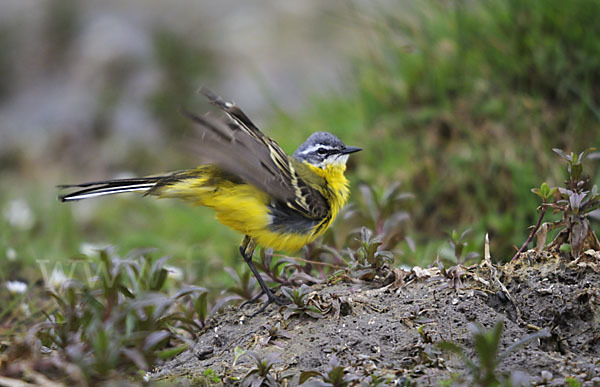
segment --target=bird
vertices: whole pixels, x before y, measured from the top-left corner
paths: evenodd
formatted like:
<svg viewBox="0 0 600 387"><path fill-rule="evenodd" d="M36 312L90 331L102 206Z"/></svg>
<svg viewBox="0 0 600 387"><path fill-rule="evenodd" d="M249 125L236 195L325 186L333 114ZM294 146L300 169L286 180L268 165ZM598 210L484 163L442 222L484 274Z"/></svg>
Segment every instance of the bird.
<svg viewBox="0 0 600 387"><path fill-rule="evenodd" d="M244 236L239 248L241 254L262 289L255 299L266 295L267 299L255 314L262 312L271 303L282 305L284 301L276 297L264 281L252 261L253 254L257 246L295 252L325 233L348 200L349 194L349 182L344 174L349 155L362 150L360 147L348 146L332 133L319 131L312 134L290 156L272 139L261 132L236 104L225 100L206 88L199 91L215 106L224 112L226 117L218 119L206 115L201 117L183 109L182 113L195 123L197 137L192 143L201 163L198 167L153 176L96 181L78 184L58 185L60 189L77 190L59 196L59 201L68 202L108 195L136 192L160 198L179 198L191 204L212 208L215 212L217 220Z"/></svg>

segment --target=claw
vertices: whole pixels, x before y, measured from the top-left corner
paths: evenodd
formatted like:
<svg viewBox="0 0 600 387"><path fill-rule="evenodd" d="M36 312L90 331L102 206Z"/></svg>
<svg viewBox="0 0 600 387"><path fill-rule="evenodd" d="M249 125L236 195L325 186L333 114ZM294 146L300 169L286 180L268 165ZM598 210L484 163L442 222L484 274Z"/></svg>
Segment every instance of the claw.
<svg viewBox="0 0 600 387"><path fill-rule="evenodd" d="M246 301L240 305L240 309L244 309L247 305L253 304L259 301L262 296L266 294L267 295L267 299L264 303L258 310L250 316L253 317L259 314L265 310L271 303L275 303L275 304L280 306L289 304L289 300L285 298L275 296L273 293L276 289L269 289L269 293L265 293L265 291L262 291L251 299Z"/></svg>

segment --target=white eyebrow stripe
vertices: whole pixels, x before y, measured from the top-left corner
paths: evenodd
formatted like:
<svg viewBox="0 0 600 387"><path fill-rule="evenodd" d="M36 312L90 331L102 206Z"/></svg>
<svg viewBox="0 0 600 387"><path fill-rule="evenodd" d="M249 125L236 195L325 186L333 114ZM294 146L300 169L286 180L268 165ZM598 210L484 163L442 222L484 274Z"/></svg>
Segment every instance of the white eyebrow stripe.
<svg viewBox="0 0 600 387"><path fill-rule="evenodd" d="M320 144L316 144L318 145L314 145L306 149L299 153L304 155L310 153L311 153L321 148L328 150L331 150L335 148L333 147L328 145Z"/></svg>

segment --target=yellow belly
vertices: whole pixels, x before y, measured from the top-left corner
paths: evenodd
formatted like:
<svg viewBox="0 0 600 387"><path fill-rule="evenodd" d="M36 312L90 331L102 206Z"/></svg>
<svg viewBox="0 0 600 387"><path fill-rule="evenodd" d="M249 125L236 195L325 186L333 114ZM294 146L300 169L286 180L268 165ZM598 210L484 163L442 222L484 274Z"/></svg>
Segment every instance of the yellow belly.
<svg viewBox="0 0 600 387"><path fill-rule="evenodd" d="M320 235L313 232L301 234L295 233L282 233L269 230L270 220L268 205L270 201L269 196L252 185L244 184L237 184L230 187L221 187L218 192L208 198L201 204L213 208L216 213L216 217L220 222L245 235L249 235L260 245L278 250L296 251L314 240Z"/></svg>
<svg viewBox="0 0 600 387"><path fill-rule="evenodd" d="M225 225L243 234L251 237L260 245L278 250L297 251L305 245L313 241L326 231L347 199L348 192L347 181L343 176L343 169L336 172L334 177L341 176L338 180L334 179L332 189L324 193L331 205L331 216L323 221L327 224L319 224L309 232L303 233L277 232L270 229L270 217L268 204L271 200L267 194L254 186L221 178L215 175L215 169L201 167L196 170L198 174L192 178L185 179L163 187L152 193L160 197L180 198L195 205L207 206L215 210L217 219Z"/></svg>
<svg viewBox="0 0 600 387"><path fill-rule="evenodd" d="M239 184L226 181L220 181L217 188L209 183L210 178L202 177L184 180L163 188L155 194L161 197L180 198L193 204L209 207L215 210L217 219L225 225L245 235L249 235L260 245L278 250L296 251L317 238L322 233L311 233L301 234L273 232L269 228L270 220L268 206L270 200L267 194L252 185L246 184Z"/></svg>

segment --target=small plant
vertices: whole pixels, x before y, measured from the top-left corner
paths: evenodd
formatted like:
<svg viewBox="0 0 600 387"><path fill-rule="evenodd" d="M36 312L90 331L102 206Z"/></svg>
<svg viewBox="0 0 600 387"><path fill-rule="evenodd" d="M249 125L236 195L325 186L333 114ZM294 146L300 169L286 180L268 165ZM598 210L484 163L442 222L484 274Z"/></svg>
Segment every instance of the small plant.
<svg viewBox="0 0 600 387"><path fill-rule="evenodd" d="M290 339L291 335L282 328L280 322L278 322L274 325L265 325L264 327L267 331L267 335L263 337L259 340L259 345L266 346L272 343L276 344L277 339Z"/></svg>
<svg viewBox="0 0 600 387"><path fill-rule="evenodd" d="M515 254L512 259L513 260L517 258L527 247L540 228L541 223L545 215L546 211L548 207L547 205L554 195L558 188L550 188L547 183L544 182L539 188L532 189L532 192L541 198L542 202L541 206L537 209L541 211L536 224L532 229L528 238L518 251ZM544 244L545 242L545 235L544 237Z"/></svg>
<svg viewBox="0 0 600 387"><path fill-rule="evenodd" d="M282 293L287 299L291 301L290 305L282 306L284 319L288 320L291 316L296 315L300 316L305 315L315 318L323 318L323 312L315 306L308 303L307 297L311 290L307 285L303 284L299 288L293 289L286 287L282 287Z"/></svg>
<svg viewBox="0 0 600 387"><path fill-rule="evenodd" d="M309 386L336 387L344 387L349 386L358 380L358 376L348 373L345 367L341 366L336 356L334 354L330 360L328 368L324 373L319 372L314 370L302 372L299 381L300 385ZM309 381L307 380L314 377L320 379L319 381Z"/></svg>
<svg viewBox="0 0 600 387"><path fill-rule="evenodd" d="M275 260L272 249L266 249L262 248L260 252L260 259L256 264L257 268L262 272L266 280L288 286L297 286L308 283L317 283L321 281L310 274L313 268L312 263L320 263L318 262L309 262L309 260L305 260L303 265L300 260L288 257L279 257Z"/></svg>
<svg viewBox="0 0 600 387"><path fill-rule="evenodd" d="M101 380L111 373L127 370L139 369L148 370L155 364L185 351L192 343L190 339L202 326L192 314L186 315L176 309L185 297L200 294L197 299L203 300L207 289L196 287L184 288L172 296L161 292L167 279L166 270L163 266L166 259L153 260L149 255L138 252L123 260L106 250L101 252L98 273L102 273L89 285L72 280L65 284L62 291L48 291L56 304L56 310L49 314L46 321L32 328L31 335L36 336L45 347L58 351L65 359L77 365L88 382Z"/></svg>
<svg viewBox="0 0 600 387"><path fill-rule="evenodd" d="M242 378L241 383L242 386L279 386L277 379L270 374L272 368L280 359L279 355L274 353L269 353L263 357L257 353L252 351L245 352L255 360L255 367L253 368Z"/></svg>
<svg viewBox="0 0 600 387"><path fill-rule="evenodd" d="M475 352L478 358L478 362L474 361L466 354L465 350L456 344L448 341L443 341L438 344L441 349L454 353L460 356L471 376L471 385L484 387L493 386L505 386L528 385L519 383L515 384L517 376L516 373L507 377L498 374L496 368L507 356L518 348L526 345L530 342L541 337L548 337L549 333L544 330L528 335L510 346L502 352L498 353L504 325L503 321L499 320L490 330L486 330L481 324L470 324L469 328L473 336Z"/></svg>
<svg viewBox="0 0 600 387"><path fill-rule="evenodd" d="M589 176L584 176L582 163L595 148L590 148L578 154L572 152L568 155L560 149L552 149L567 161L567 168L568 178L565 182L566 188L558 188L560 199L554 202L550 206L555 212L562 212L563 218L553 225L553 229L559 226L562 230L550 245L551 250L560 249L563 244L570 244L571 255L576 258L580 256L586 244L588 248L600 250L600 244L590 225L587 215L600 207L600 196L597 185L590 187L590 181Z"/></svg>
<svg viewBox="0 0 600 387"><path fill-rule="evenodd" d="M360 386L371 387L377 387L390 386L390 382L388 377L372 374L374 375L370 375L361 381Z"/></svg>
<svg viewBox="0 0 600 387"><path fill-rule="evenodd" d="M198 379L193 381L194 385L207 386L209 386L217 384L221 381L218 374L214 369L208 368L202 372L202 374Z"/></svg>
<svg viewBox="0 0 600 387"><path fill-rule="evenodd" d="M227 368L222 378L225 382L232 382L239 381L239 378L233 376L237 364L239 360L242 356L246 354L246 350L239 346L234 347L234 355L233 360L231 366Z"/></svg>
<svg viewBox="0 0 600 387"><path fill-rule="evenodd" d="M468 228L460 234L454 229L449 235L449 243L453 254L449 260L457 264L446 268L438 256L437 265L442 275L448 279L451 287L457 289L462 287L462 279L465 274L467 274L467 270L464 266L465 263L472 259L477 258L481 255L476 252L471 252L463 257L464 251L469 244L467 241L467 237L472 229ZM450 253L443 250L442 252L447 258Z"/></svg>
<svg viewBox="0 0 600 387"><path fill-rule="evenodd" d="M390 268L394 261L394 257L392 252L381 249L382 243L382 236L373 236L373 232L365 227L361 227L358 240L360 244L357 250L348 252L350 258L349 269L352 277L364 280L372 280L378 275L385 275L389 272Z"/></svg>
<svg viewBox="0 0 600 387"><path fill-rule="evenodd" d="M196 292L185 297L178 304L178 310L183 316L185 321L193 321L195 326L193 330L188 332L194 336L199 331L206 326L207 320L211 317L220 309L228 303L240 300L239 296L227 296L218 298L209 310L209 292L201 288L198 288ZM187 325L182 328L185 329Z"/></svg>
<svg viewBox="0 0 600 387"><path fill-rule="evenodd" d="M456 262L459 265L461 265L468 261L472 259L479 258L480 254L476 252L469 252L463 259L463 254L465 249L468 245L467 238L471 231L471 228L468 228L460 234L455 230L449 233L449 243L453 251Z"/></svg>
<svg viewBox="0 0 600 387"><path fill-rule="evenodd" d="M591 153L595 148L589 148L578 154L573 152L568 154L559 149L552 149L567 162L567 179L565 183L565 187L551 188L544 182L539 188L532 189L532 192L541 198L540 215L527 240L512 258L516 259L526 248L536 234L538 234L538 244L544 245L548 230L559 228L561 230L547 248L551 251L558 251L568 253L575 258L579 257L586 247L600 251L600 243L591 227L587 216L593 211L600 208L600 196L597 185L590 186L590 177L583 174L583 161L591 155L598 155L598 153ZM562 213L562 218L556 222L541 224L548 207L555 213ZM555 194L558 190L559 198L555 200Z"/></svg>
<svg viewBox="0 0 600 387"><path fill-rule="evenodd" d="M234 282L234 285L228 288L226 292L232 293L236 295L241 299L246 301L254 299L256 295L256 291L258 288L256 280L248 269L243 269L242 273L240 274L235 270L229 267L225 267L225 271L227 272Z"/></svg>
<svg viewBox="0 0 600 387"><path fill-rule="evenodd" d="M361 200L367 210L363 212L361 223L373 229L377 236L381 238L382 248L386 250L394 248L399 241L407 239L406 232L406 224L410 219L409 213L401 208L407 200L414 199L414 194L401 191L401 185L398 181L385 188L381 195L378 195L372 185L364 183L360 184L359 188L361 195Z"/></svg>
<svg viewBox="0 0 600 387"><path fill-rule="evenodd" d="M308 263L304 265L297 259L286 257L279 257L275 260L272 249L260 249L260 260L255 261L256 266L265 281L293 287L308 283L316 283L322 281L310 275L313 266ZM226 301L231 302L235 298L245 300L244 305L255 301L262 293L258 292L257 282L249 270L245 270L240 274L230 268L224 268L235 282L234 286L228 288L227 292L235 294ZM277 289L273 287L273 292Z"/></svg>
<svg viewBox="0 0 600 387"><path fill-rule="evenodd" d="M565 380L566 385L570 387L581 387L581 383L574 377L566 377Z"/></svg>

